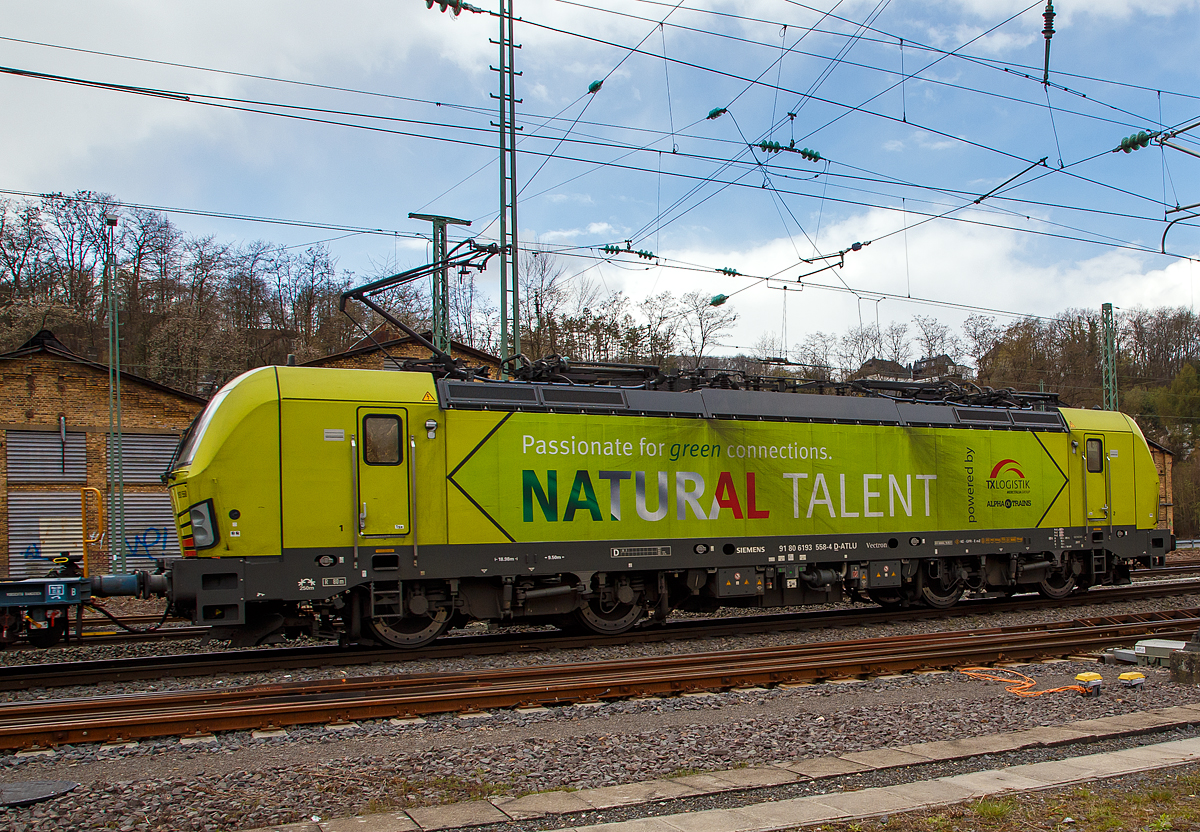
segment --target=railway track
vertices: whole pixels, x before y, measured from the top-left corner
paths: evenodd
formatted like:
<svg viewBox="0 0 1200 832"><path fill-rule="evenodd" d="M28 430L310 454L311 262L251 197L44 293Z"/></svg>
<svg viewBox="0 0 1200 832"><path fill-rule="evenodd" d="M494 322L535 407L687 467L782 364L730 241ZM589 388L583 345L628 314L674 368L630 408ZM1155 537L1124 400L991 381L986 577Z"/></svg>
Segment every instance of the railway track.
<svg viewBox="0 0 1200 832"><path fill-rule="evenodd" d="M1200 608L1148 614L1113 616L1017 626L704 653L455 673L396 675L128 695L6 704L0 717L0 748L9 749L280 727L451 712L468 712L527 705L555 705L811 681L1075 655L1127 643L1143 636L1186 636L1200 627Z"/></svg>
<svg viewBox="0 0 1200 832"><path fill-rule="evenodd" d="M190 625L185 619L169 618L163 621L160 615L142 615L120 616L121 621L130 627L137 628L153 627L162 621L160 628L145 632L131 632L120 629L109 620L100 615L85 615L83 620L85 628L81 641L73 638L69 643L91 645L102 645L144 641L165 641L203 638L210 632L208 627ZM1134 579L1170 579L1200 572L1200 562L1193 564L1180 564L1164 567L1142 569L1134 572ZM10 644L6 649L39 649L25 643Z"/></svg>
<svg viewBox="0 0 1200 832"><path fill-rule="evenodd" d="M554 630L522 631L444 637L429 647L406 651L374 647L341 647L331 644L232 651L13 666L0 675L0 691L151 679L338 666L353 666L478 655L570 649L624 644L633 641L658 642L811 629L856 626L1107 603L1200 593L1200 580L1095 589L1055 601L1033 596L999 599L973 599L945 611L919 607L892 611L870 608L823 610L786 614L779 613L710 619L678 619L617 636L573 635Z"/></svg>

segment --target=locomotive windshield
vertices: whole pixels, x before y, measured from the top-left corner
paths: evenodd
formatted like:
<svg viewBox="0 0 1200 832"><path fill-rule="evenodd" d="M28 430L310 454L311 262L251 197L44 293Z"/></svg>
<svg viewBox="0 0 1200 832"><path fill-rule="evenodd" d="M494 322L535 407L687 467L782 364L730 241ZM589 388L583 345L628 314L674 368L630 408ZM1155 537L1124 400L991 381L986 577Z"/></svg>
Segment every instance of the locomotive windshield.
<svg viewBox="0 0 1200 832"><path fill-rule="evenodd" d="M233 385L226 385L213 396L193 425L184 439L177 455L176 467L184 467L191 464L198 444L217 409L230 390Z"/></svg>

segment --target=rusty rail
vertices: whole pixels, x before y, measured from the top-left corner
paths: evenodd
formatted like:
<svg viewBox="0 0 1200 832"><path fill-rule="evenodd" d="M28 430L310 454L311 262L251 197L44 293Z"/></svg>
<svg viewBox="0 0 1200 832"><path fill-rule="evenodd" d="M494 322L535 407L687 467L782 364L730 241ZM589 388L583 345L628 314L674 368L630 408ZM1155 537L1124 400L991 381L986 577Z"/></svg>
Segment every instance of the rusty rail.
<svg viewBox="0 0 1200 832"><path fill-rule="evenodd" d="M622 644L634 641L653 642L890 623L1086 605L1200 593L1200 580L1096 589L1053 601L1033 595L1008 599L972 599L944 611L920 607L888 612L875 607L733 616L713 619L679 619L616 636L566 635L558 631L523 631L443 638L430 646L416 650L397 650L381 648L345 648L328 645L265 648L253 650L12 666L0 675L0 691L142 679L334 666L344 666L520 652L535 652ZM193 628L189 635L201 636L200 628Z"/></svg>
<svg viewBox="0 0 1200 832"><path fill-rule="evenodd" d="M1170 612L1097 618L1032 625L759 648L745 650L528 667L457 674L421 674L350 678L331 681L282 683L229 689L180 691L6 704L0 714L0 748L49 747L57 744L119 740L508 707L527 704L558 704L826 679L1070 655L1128 643L1141 636L1188 636L1200 626L1200 608Z"/></svg>

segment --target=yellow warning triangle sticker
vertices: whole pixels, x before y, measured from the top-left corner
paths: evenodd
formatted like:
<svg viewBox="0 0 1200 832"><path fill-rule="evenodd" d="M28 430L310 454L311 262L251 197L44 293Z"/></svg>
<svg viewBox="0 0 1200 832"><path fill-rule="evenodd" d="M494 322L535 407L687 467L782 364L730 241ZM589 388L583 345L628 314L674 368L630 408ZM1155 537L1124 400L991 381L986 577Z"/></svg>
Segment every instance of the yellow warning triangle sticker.
<svg viewBox="0 0 1200 832"><path fill-rule="evenodd" d="M431 402L436 401L430 392L426 392L422 400L424 402Z"/></svg>

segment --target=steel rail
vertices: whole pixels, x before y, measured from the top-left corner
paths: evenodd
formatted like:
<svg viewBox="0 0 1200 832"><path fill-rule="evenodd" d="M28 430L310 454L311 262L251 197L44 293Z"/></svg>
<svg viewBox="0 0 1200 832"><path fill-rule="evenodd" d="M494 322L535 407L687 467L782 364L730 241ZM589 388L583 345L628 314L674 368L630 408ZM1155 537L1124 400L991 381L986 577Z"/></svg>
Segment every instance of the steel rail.
<svg viewBox="0 0 1200 832"><path fill-rule="evenodd" d="M260 685L242 688L170 692L6 704L0 717L0 749L264 728L507 707L526 704L557 704L817 680L1077 654L1119 644L1144 635L1186 636L1200 626L1200 608L1139 615L1111 616L1063 622L694 654L514 668L479 672L402 675Z"/></svg>
<svg viewBox="0 0 1200 832"><path fill-rule="evenodd" d="M1194 574L1200 570L1200 562L1188 563L1174 564L1162 567L1147 568L1135 570L1131 573L1132 577L1137 578L1157 578L1168 577L1179 575Z"/></svg>
<svg viewBox="0 0 1200 832"><path fill-rule="evenodd" d="M351 648L332 646L275 647L249 650L15 666L0 674L0 690L130 681L141 679L355 665L521 652L532 652L625 644L634 641L657 642L810 629L859 626L1084 605L1200 593L1200 580L1096 589L1056 601L1029 596L1009 599L973 599L944 610L916 607L902 610L844 609L750 615L712 619L681 619L616 636L565 635L557 631L513 632L486 635L445 637L425 648L410 650L378 648Z"/></svg>

